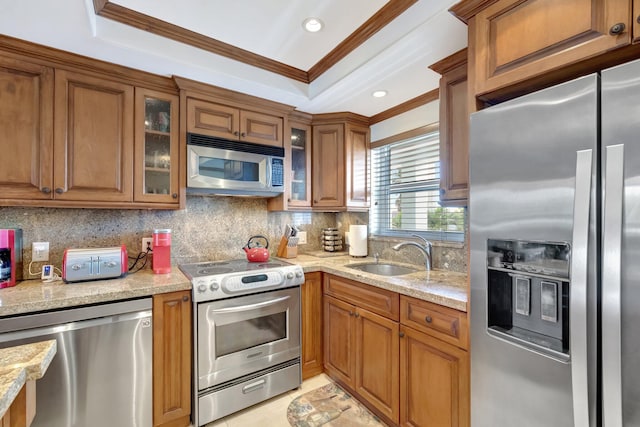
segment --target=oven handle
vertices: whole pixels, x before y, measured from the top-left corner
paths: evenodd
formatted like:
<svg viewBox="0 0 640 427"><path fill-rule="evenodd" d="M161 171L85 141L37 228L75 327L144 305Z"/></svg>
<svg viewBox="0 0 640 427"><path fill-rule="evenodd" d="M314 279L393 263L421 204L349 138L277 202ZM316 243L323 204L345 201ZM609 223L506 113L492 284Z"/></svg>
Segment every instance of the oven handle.
<svg viewBox="0 0 640 427"><path fill-rule="evenodd" d="M253 310L264 307L277 304L290 298L290 296L286 296L262 302L246 305L229 307L212 310L211 309L211 313L218 314L224 314L240 312Z"/></svg>

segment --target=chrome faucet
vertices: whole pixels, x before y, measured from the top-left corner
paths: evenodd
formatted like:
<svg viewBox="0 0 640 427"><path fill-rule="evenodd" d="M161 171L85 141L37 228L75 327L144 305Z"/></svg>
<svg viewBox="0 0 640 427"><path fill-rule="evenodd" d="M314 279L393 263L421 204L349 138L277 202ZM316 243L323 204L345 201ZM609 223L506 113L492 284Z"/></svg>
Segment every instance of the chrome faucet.
<svg viewBox="0 0 640 427"><path fill-rule="evenodd" d="M424 243L409 241L402 242L392 247L393 250L398 251L405 246L414 246L421 250L425 258L425 262L426 270L431 270L432 260L432 243L421 236L415 234L411 236L421 239Z"/></svg>

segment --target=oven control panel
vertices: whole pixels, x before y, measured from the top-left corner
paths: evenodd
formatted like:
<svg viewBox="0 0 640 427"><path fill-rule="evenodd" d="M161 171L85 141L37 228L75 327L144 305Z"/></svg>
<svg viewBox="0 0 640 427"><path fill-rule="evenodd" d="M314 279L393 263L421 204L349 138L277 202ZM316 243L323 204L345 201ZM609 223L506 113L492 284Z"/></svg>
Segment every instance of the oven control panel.
<svg viewBox="0 0 640 427"><path fill-rule="evenodd" d="M281 288L299 285L303 284L305 279L302 267L295 265L288 266L269 270L256 270L248 272L234 273L227 274L194 278L192 282L193 286L193 298L194 302L199 302L226 298L263 291L269 289Z"/></svg>

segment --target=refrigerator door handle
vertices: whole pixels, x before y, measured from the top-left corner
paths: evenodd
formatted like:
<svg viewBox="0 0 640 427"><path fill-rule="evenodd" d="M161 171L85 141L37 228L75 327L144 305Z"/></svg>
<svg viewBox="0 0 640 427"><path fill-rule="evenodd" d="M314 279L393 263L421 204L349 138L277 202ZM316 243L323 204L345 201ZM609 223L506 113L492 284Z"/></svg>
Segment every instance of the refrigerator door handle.
<svg viewBox="0 0 640 427"><path fill-rule="evenodd" d="M587 347L587 278L588 248L589 230L593 149L577 151L575 192L573 218L573 227L571 265L571 286L569 306L571 367L574 427L590 426Z"/></svg>
<svg viewBox="0 0 640 427"><path fill-rule="evenodd" d="M607 332L602 334L602 382L603 404L603 427L623 426L622 407L621 348L621 260L624 166L624 144L606 146L604 210L603 217L603 255L602 278L602 304L601 308L602 324L602 330Z"/></svg>

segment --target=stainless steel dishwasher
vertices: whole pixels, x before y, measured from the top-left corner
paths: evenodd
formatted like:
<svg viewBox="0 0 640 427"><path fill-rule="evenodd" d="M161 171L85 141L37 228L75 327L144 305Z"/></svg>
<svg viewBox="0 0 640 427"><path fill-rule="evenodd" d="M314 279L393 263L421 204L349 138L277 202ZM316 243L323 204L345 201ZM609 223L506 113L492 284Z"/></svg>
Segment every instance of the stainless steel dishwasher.
<svg viewBox="0 0 640 427"><path fill-rule="evenodd" d="M151 427L152 421L152 298L143 299L33 314L0 319L0 348L50 339L57 339L57 352L46 374L36 385L36 414L32 427Z"/></svg>

